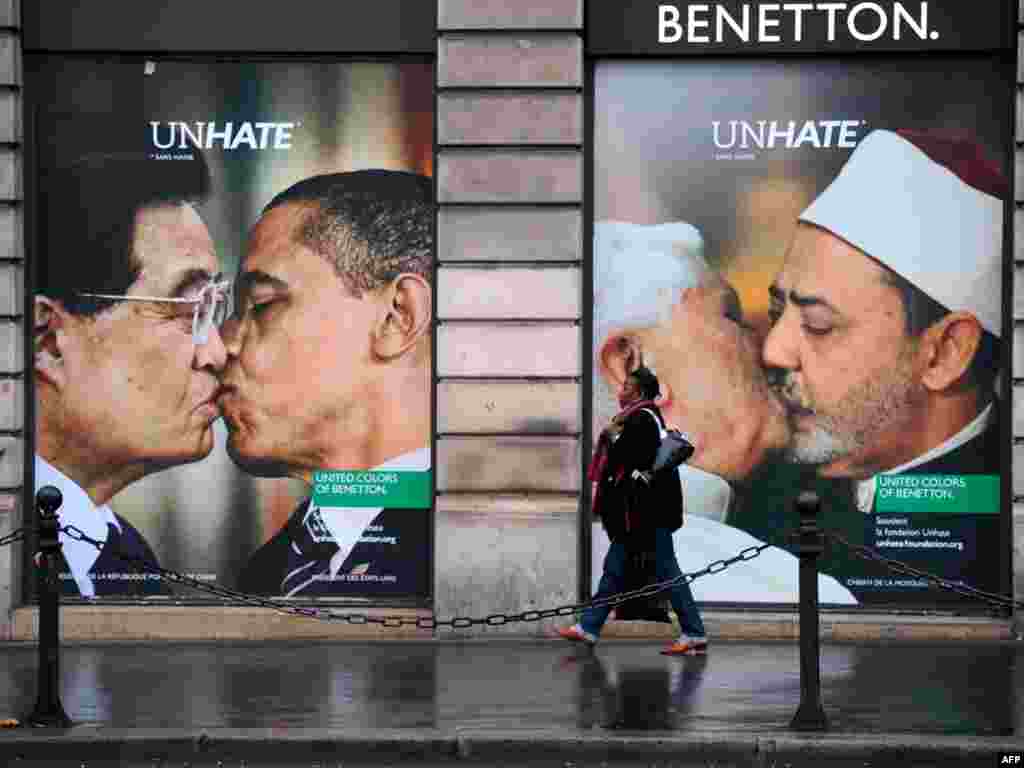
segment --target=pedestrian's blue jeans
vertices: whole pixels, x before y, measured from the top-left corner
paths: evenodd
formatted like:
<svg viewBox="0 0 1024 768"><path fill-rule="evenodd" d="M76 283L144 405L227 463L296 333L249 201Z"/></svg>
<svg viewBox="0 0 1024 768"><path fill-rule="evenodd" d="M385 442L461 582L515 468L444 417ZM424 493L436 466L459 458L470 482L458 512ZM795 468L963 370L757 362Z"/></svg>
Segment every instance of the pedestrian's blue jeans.
<svg viewBox="0 0 1024 768"><path fill-rule="evenodd" d="M671 604L678 618L682 632L691 637L704 637L705 630L688 583L681 583L667 591ZM623 591L626 561L626 550L621 540L611 543L603 568L603 572L595 598L605 598ZM655 532L655 578L659 582L679 577L681 573L674 551L671 531L659 527ZM584 611L581 622L582 630L598 637L611 611L611 606L591 607Z"/></svg>

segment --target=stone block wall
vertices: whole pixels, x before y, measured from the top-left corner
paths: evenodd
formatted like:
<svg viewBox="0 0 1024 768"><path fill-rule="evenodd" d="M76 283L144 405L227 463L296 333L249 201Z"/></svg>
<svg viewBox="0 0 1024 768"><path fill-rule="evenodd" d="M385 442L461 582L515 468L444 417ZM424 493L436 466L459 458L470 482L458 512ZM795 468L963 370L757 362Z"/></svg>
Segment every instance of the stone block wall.
<svg viewBox="0 0 1024 768"><path fill-rule="evenodd" d="M25 438L26 417L25 332L24 318L25 300L23 232L22 123L20 0L0 0L0 537L21 526L21 497L27 449ZM21 545L0 547L0 640L9 638L11 633L10 612L18 596L20 580Z"/></svg>
<svg viewBox="0 0 1024 768"><path fill-rule="evenodd" d="M436 615L446 617L538 608L575 600L579 583L584 369L588 358L581 323L590 292L584 273L584 0L438 0L437 191L437 470L439 491L435 535ZM25 330L20 0L0 0L0 537L20 525L29 387L24 348ZM1024 373L1024 276L1024 5L1021 1L1017 80L1013 392L1014 589L1017 600L1024 600ZM12 636L11 610L19 593L21 548L0 547L0 641ZM537 624L486 631L543 632L548 626ZM1024 633L1024 613L1018 612L1018 633Z"/></svg>
<svg viewBox="0 0 1024 768"><path fill-rule="evenodd" d="M582 0L439 0L437 180L438 197L437 384L437 463L439 496L436 522L435 613L442 617L490 614L550 606L575 601L578 583L582 347L581 318L587 287L583 283L583 4ZM491 632L541 633L548 628L544 623L486 629Z"/></svg>

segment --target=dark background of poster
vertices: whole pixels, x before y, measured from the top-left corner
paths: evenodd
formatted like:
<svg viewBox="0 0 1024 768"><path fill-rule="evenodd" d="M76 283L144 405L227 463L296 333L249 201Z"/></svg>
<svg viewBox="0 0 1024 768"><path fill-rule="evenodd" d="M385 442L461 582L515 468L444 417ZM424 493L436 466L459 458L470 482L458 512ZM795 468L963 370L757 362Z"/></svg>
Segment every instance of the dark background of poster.
<svg viewBox="0 0 1024 768"><path fill-rule="evenodd" d="M792 23L787 21L767 31L780 36L781 42L756 42L756 34L752 34L750 43L737 40L730 29L721 43L688 43L686 35L677 43L658 43L659 5L672 4L679 8L681 24L685 27L688 5L709 5L711 10L698 13L698 18L711 20L711 26L699 30L714 40L715 7L721 6L728 10L732 18L739 20L741 5L751 5L751 28L756 30L757 8L761 3L748 0L707 0L701 3L680 2L666 3L662 0L632 0L628 2L592 1L587 3L587 53L594 55L697 55L711 53L785 54L808 53L927 51L933 53L953 51L984 51L1013 48L1013 27L1003 0L975 0L968 2L953 0L929 0L929 27L940 34L938 40L922 40L913 34L895 42L889 33L874 41L858 41L848 33L844 12L839 14L835 41L827 42L827 21L824 13L805 13L802 40L797 43L792 36ZM869 31L875 22L874 13L866 13L857 23ZM903 4L916 19L920 0L904 0ZM877 3L888 11L891 25L893 0L881 0ZM772 18L790 19L792 14L776 12ZM853 0L847 3L849 10L859 3Z"/></svg>
<svg viewBox="0 0 1024 768"><path fill-rule="evenodd" d="M373 54L404 53L433 54L435 47L436 3L423 0L231 0L27 0L22 4L23 44L26 51L214 52L317 53Z"/></svg>
<svg viewBox="0 0 1024 768"><path fill-rule="evenodd" d="M1005 169L1013 125L1007 121L1010 77L998 56L890 57L772 61L747 59L608 60L595 64L593 200L594 221L611 220L648 224L685 220L704 234L707 261L723 271L739 290L745 311L762 333L767 329L768 285L780 265L800 211L834 178L852 150L808 148L757 150L755 159L716 160L711 121L748 120L865 120L869 129L927 129L969 133ZM865 519L850 503L848 485L816 478L812 469L773 463L762 467L737 494L737 502L727 521L762 540L773 540L798 523L792 505L800 489L817 489L823 501L826 524L839 530L854 544L864 544ZM974 586L1003 593L1010 542L1002 533L1010 504L1004 498L1002 516L978 516L976 548L986 554L971 567ZM935 590L903 595L852 589L862 602L964 606L964 598ZM843 575L890 576L882 567L865 564L837 547L827 549L821 570L839 578Z"/></svg>

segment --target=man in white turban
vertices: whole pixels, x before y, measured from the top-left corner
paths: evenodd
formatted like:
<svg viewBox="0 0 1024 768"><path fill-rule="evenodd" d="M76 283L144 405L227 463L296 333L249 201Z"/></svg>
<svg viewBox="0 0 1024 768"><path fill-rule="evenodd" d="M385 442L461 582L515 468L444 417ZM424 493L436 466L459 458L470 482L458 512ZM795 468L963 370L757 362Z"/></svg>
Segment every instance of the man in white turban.
<svg viewBox="0 0 1024 768"><path fill-rule="evenodd" d="M779 443L777 434L734 439L731 449L714 458L696 453L691 463L724 477L754 467L773 449L784 448L790 461L818 466L821 476L869 480L877 475L923 468L933 475L956 459L955 473L998 472L998 452L989 447L998 417L995 389L1001 331L1002 228L1004 184L997 168L987 163L972 142L877 130L867 136L829 187L802 213L783 266L770 288L772 326L762 349L764 365L774 374L775 391L787 414L791 437ZM683 340L690 353L718 371L719 385L732 380L737 390L751 389L749 372L719 333L730 324L714 311L713 290L691 292L679 309L700 330ZM678 404L683 416L717 410L705 392L690 392L696 396ZM766 400L762 409L770 413L777 405Z"/></svg>
<svg viewBox="0 0 1024 768"><path fill-rule="evenodd" d="M717 382L714 394L691 389L685 403L677 403L682 421L690 414L712 415L699 426L689 427L696 440L721 447L717 457L697 450L690 462L712 473L740 480L778 448L790 462L815 466L820 477L849 480L860 513L955 511L938 506L893 505L892 475L988 475L995 493L965 495L966 508L956 510L978 520L974 533L965 533L962 545L983 553L998 538L1000 431L996 382L1000 359L1005 181L973 141L927 134L876 130L863 139L834 181L800 216L791 246L770 288L772 327L762 346L762 362L773 382L777 398L766 397L756 418L767 423L780 403L785 409L790 436L752 430L742 434L714 428L714 418L729 387L742 393L758 386L759 376L749 367L755 358L727 337L733 324L716 311L714 290L691 290L678 312L695 332L678 339L689 358L702 360ZM966 550L947 574L976 583L994 578L999 557L976 557ZM909 561L902 550L890 554Z"/></svg>

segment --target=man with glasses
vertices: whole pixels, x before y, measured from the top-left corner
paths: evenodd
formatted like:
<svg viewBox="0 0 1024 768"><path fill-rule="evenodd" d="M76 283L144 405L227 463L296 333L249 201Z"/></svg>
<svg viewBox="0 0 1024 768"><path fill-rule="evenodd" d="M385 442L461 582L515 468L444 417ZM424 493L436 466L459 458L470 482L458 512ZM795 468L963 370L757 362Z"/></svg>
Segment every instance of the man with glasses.
<svg viewBox="0 0 1024 768"><path fill-rule="evenodd" d="M123 488L152 473L205 458L214 446L212 424L218 417L218 375L226 359L218 327L227 312L228 284L217 276L218 262L211 236L194 206L208 195L210 175L199 151L172 160L156 161L141 153L91 155L52 171L44 179L45 198L41 206L39 271L34 306L34 378L37 408L35 488L51 484L62 490L61 525L72 526L105 545L99 553L93 545L60 534L67 571L61 575L63 593L85 597L146 595L161 591L158 579L141 576L137 568L117 557L116 552L157 563L153 552L138 530L106 505Z"/></svg>
<svg viewBox="0 0 1024 768"><path fill-rule="evenodd" d="M427 471L430 467L431 404L432 235L433 204L429 178L389 170L320 175L299 182L270 201L253 229L237 283L236 311L223 328L227 357L219 402L229 431L228 454L244 471L260 477L295 477L310 485L316 470ZM407 594L428 588L429 515L423 509L356 507L318 508L307 501L300 505L286 525L249 559L238 584L246 592L290 596L365 594L370 583L374 594Z"/></svg>

